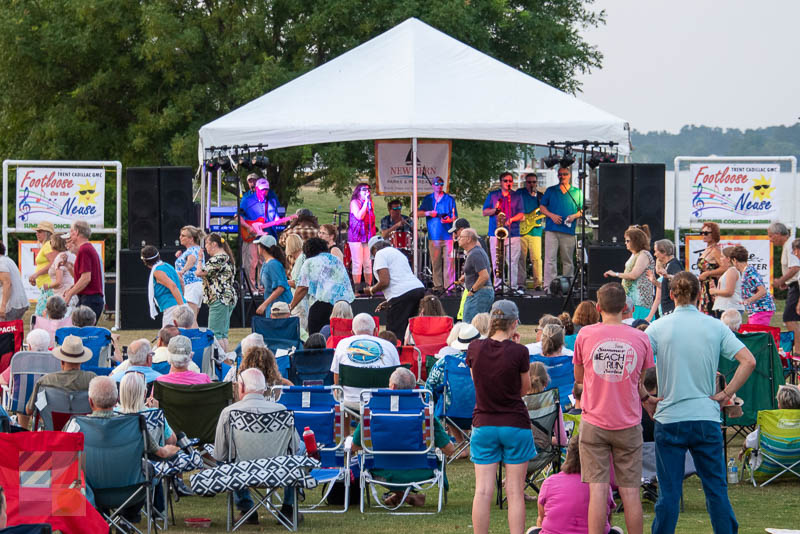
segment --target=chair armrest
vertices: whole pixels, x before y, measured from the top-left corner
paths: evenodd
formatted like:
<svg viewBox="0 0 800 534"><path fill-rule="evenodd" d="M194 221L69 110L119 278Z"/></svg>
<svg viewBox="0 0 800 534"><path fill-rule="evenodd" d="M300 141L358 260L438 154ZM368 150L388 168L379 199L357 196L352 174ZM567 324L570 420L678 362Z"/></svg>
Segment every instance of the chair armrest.
<svg viewBox="0 0 800 534"><path fill-rule="evenodd" d="M352 451L353 443L353 436L348 436L345 441L344 444L344 451L348 453Z"/></svg>

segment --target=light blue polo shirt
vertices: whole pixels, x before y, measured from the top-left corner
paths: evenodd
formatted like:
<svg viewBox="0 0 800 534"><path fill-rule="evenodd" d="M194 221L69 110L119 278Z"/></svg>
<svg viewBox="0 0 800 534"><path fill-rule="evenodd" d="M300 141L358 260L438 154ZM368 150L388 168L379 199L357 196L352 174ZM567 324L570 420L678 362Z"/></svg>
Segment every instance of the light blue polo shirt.
<svg viewBox="0 0 800 534"><path fill-rule="evenodd" d="M583 196L582 191L578 188L573 186L564 194L559 183L546 189L544 194L540 201L540 205L546 207L551 213L562 216L562 224L556 224L549 217L545 219L545 231L552 232L558 232L573 235L575 234L577 219L568 224L565 222L566 217L576 213L583 207Z"/></svg>
<svg viewBox="0 0 800 534"><path fill-rule="evenodd" d="M745 346L724 323L717 319L702 313L693 305L677 306L674 312L653 322L646 330L650 340L656 360L658 387L658 396L665 398L659 402L654 419L662 424L690 421L706 421L721 422L719 403L710 399L715 393L715 378L720 356L732 361L735 354Z"/></svg>

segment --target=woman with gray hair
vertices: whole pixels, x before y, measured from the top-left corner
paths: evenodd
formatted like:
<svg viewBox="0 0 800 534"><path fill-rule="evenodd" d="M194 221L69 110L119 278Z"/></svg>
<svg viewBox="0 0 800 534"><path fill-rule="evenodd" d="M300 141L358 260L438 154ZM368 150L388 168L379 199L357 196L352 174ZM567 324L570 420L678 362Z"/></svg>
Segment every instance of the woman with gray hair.
<svg viewBox="0 0 800 534"><path fill-rule="evenodd" d="M182 335L178 335L170 339L168 346L168 361L170 365L169 373L155 379L160 382L189 385L211 383L210 378L206 374L193 371L189 369L189 364L192 360L192 351L191 340L187 337Z"/></svg>
<svg viewBox="0 0 800 534"><path fill-rule="evenodd" d="M656 261L655 273L648 271L648 277L650 281L656 288L656 295L652 306L646 320L650 323L656 316L656 312L659 318L674 311L674 303L670 297L669 290L669 283L672 277L683 270L683 265L674 257L675 249L673 242L667 239L662 239L654 242L654 254Z"/></svg>
<svg viewBox="0 0 800 534"><path fill-rule="evenodd" d="M792 384L788 384L779 386L776 398L779 410L800 410L800 388ZM758 445L759 439L759 431L757 427L754 431L748 434L742 447L742 450L739 457L741 458L746 449L750 448L754 448ZM761 462L760 455L754 455L751 459L751 468L756 469Z"/></svg>
<svg viewBox="0 0 800 534"><path fill-rule="evenodd" d="M536 342L526 345L530 355L539 355L543 354L542 341L543 340L544 328L548 325L556 325L561 326L563 331L563 324L559 318L549 314L544 314L539 320L536 330ZM564 347L561 352L562 355L571 355L574 353L571 349Z"/></svg>
<svg viewBox="0 0 800 534"><path fill-rule="evenodd" d="M78 327L88 327L96 325L96 314L89 306L81 305L74 310L71 316L73 326Z"/></svg>
<svg viewBox="0 0 800 534"><path fill-rule="evenodd" d="M122 378L119 388L119 406L114 410L122 413L133 414L156 410L158 409L158 401L151 397L146 397L147 386L142 375L136 372L129 372ZM176 444L177 438L165 418L164 423L163 435L155 435L151 430L151 435L158 445L171 444Z"/></svg>
<svg viewBox="0 0 800 534"><path fill-rule="evenodd" d="M561 324L547 324L542 331L542 339L541 341L542 355L546 357L555 357L565 355L565 350L570 350L565 348L565 330Z"/></svg>

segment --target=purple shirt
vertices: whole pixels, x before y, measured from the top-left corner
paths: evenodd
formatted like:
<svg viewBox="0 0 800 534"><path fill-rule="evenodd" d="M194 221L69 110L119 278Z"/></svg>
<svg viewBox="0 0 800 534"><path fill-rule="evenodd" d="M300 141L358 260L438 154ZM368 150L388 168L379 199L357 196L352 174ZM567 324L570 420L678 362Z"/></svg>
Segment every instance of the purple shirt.
<svg viewBox="0 0 800 534"><path fill-rule="evenodd" d="M371 208L365 215L363 220L357 218L352 211L349 214L348 238L348 242L355 243L366 243L375 234L374 221L374 213Z"/></svg>
<svg viewBox="0 0 800 534"><path fill-rule="evenodd" d="M588 534L588 516L590 491L588 483L581 482L581 474L560 472L545 479L542 484L538 499L538 503L544 507L545 515L542 525L542 530L540 534ZM612 511L615 505L612 495L612 491L609 486L608 495L608 512ZM606 519L605 533L610 529L610 525Z"/></svg>
<svg viewBox="0 0 800 534"><path fill-rule="evenodd" d="M210 378L204 373L199 373L188 370L181 372L173 372L160 376L156 379L157 381L183 385L206 384L211 382Z"/></svg>

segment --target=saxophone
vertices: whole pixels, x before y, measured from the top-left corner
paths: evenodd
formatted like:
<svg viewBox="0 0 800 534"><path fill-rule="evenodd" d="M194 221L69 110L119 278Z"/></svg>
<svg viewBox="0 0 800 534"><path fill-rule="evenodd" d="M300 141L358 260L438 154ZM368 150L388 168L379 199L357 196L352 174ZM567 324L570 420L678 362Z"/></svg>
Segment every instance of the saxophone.
<svg viewBox="0 0 800 534"><path fill-rule="evenodd" d="M505 245L505 241L509 235L509 230L505 227L506 215L502 212L498 212L496 216L497 227L494 235L497 240L496 254L495 277L502 279L505 263L505 253L504 249Z"/></svg>

